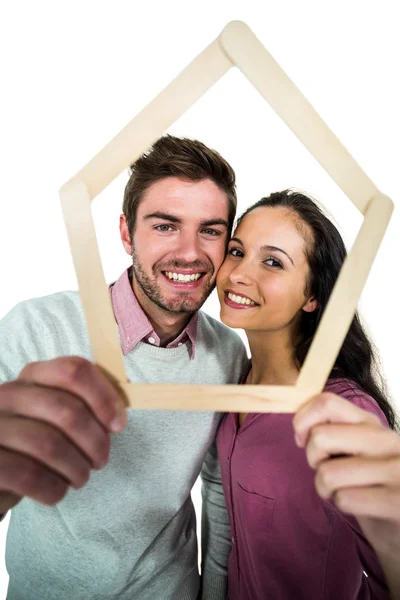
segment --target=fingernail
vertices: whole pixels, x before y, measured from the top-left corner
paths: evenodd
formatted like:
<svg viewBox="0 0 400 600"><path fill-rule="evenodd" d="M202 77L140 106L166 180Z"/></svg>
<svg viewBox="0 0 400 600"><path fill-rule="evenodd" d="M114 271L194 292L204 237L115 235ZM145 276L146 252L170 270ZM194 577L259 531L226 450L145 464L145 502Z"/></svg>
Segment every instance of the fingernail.
<svg viewBox="0 0 400 600"><path fill-rule="evenodd" d="M302 447L302 443L300 437L296 432L295 435L294 434L296 444L298 447Z"/></svg>
<svg viewBox="0 0 400 600"><path fill-rule="evenodd" d="M121 431L124 427L125 425L125 421L124 417L120 416L114 418L110 424L110 428L112 432L117 433Z"/></svg>
<svg viewBox="0 0 400 600"><path fill-rule="evenodd" d="M105 459L97 461L94 468L97 470L100 470L104 468L108 463L108 459Z"/></svg>

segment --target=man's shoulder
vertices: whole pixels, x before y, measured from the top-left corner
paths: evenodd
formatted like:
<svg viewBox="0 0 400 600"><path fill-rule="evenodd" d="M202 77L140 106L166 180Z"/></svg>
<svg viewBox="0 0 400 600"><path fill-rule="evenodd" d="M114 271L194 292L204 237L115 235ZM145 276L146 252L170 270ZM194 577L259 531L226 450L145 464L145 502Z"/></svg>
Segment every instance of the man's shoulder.
<svg viewBox="0 0 400 600"><path fill-rule="evenodd" d="M52 295L21 301L0 321L0 381L13 380L27 363L55 358L56 356L82 354L86 349L83 325L84 321L78 292L61 292Z"/></svg>
<svg viewBox="0 0 400 600"><path fill-rule="evenodd" d="M78 291L63 291L44 296L21 301L12 308L1 320L0 327L1 335L24 335L28 334L32 336L45 334L50 328L53 332L57 327L70 326L80 328L83 322L83 312Z"/></svg>
<svg viewBox="0 0 400 600"><path fill-rule="evenodd" d="M64 291L22 301L15 306L10 313L19 318L27 318L35 320L39 318L41 320L46 318L46 316L67 314L72 315L75 313L81 313L82 309L79 292L75 291Z"/></svg>
<svg viewBox="0 0 400 600"><path fill-rule="evenodd" d="M240 337L235 331L205 312L200 310L199 312L198 331L198 335L207 340L207 339L211 340L215 343L224 344L229 344L241 348L245 351L245 347Z"/></svg>

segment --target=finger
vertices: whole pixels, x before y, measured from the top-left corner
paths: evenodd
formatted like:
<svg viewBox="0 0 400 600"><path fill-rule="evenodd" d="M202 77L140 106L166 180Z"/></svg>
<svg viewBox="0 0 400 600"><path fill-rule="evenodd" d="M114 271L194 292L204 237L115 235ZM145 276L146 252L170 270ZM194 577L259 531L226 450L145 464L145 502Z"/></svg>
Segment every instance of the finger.
<svg viewBox="0 0 400 600"><path fill-rule="evenodd" d="M125 427L127 420L127 414L122 395L118 390L96 365L79 357L62 357L49 361L30 363L24 368L18 379L46 386L59 388L67 390L82 398L100 422L112 432L119 432Z"/></svg>
<svg viewBox="0 0 400 600"><path fill-rule="evenodd" d="M398 522L400 521L400 487L393 487L381 486L383 487L351 488L342 489L335 493L333 497L334 502L341 511L360 517L380 518L386 521L391 520Z"/></svg>
<svg viewBox="0 0 400 600"><path fill-rule="evenodd" d="M357 487L373 487L379 485L400 486L400 456L383 460L374 458L366 458L354 457L330 459L322 462L319 466L316 473L315 483L318 494L325 499L331 498L333 494L341 489Z"/></svg>
<svg viewBox="0 0 400 600"><path fill-rule="evenodd" d="M0 389L0 411L42 421L52 425L56 427L71 439L74 444L87 456L94 468L102 468L108 462L110 447L110 435L95 417L93 413L79 397L60 389L51 388L18 381L3 384Z"/></svg>
<svg viewBox="0 0 400 600"><path fill-rule="evenodd" d="M91 465L85 456L57 429L39 421L28 420L20 417L3 415L0 421L0 433L1 447L9 451L14 451L29 456L61 476L76 488L82 487L89 479Z"/></svg>
<svg viewBox="0 0 400 600"><path fill-rule="evenodd" d="M296 441L301 448L306 445L310 431L315 425L328 422L347 423L363 423L380 424L378 417L362 409L343 398L328 392L317 395L300 408L293 418L293 425L295 433Z"/></svg>
<svg viewBox="0 0 400 600"><path fill-rule="evenodd" d="M400 438L394 431L389 430L378 424L361 423L356 425L331 423L330 424L317 425L312 428L306 448L307 461L312 468L316 468L320 462L331 456L340 455L359 455L382 458L400 455Z"/></svg>
<svg viewBox="0 0 400 600"><path fill-rule="evenodd" d="M69 488L68 482L60 476L29 457L12 452L0 447L0 490L4 490L20 496L26 496L46 505L53 505L60 501L66 494Z"/></svg>

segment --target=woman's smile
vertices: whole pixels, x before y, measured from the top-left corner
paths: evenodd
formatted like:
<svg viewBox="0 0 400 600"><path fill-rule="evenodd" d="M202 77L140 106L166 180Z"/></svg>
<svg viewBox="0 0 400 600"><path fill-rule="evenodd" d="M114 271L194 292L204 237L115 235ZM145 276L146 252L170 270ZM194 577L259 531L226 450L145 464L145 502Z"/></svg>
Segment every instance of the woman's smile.
<svg viewBox="0 0 400 600"><path fill-rule="evenodd" d="M241 293L239 293L229 289L224 292L224 300L226 305L232 308L237 309L250 309L260 305L247 296Z"/></svg>

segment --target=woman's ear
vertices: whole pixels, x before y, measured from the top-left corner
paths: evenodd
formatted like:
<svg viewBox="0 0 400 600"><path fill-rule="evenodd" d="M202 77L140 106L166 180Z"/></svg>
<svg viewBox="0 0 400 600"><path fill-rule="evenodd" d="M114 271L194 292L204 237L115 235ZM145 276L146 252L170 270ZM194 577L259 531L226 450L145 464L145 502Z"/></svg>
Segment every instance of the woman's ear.
<svg viewBox="0 0 400 600"><path fill-rule="evenodd" d="M314 311L318 308L319 304L317 300L314 298L312 298L307 301L307 303L303 306L303 310L306 312L310 313Z"/></svg>

